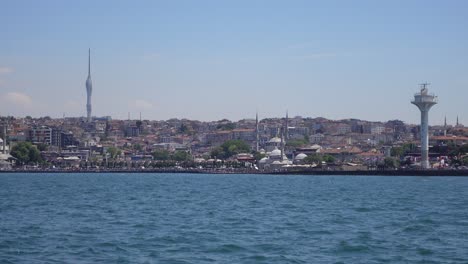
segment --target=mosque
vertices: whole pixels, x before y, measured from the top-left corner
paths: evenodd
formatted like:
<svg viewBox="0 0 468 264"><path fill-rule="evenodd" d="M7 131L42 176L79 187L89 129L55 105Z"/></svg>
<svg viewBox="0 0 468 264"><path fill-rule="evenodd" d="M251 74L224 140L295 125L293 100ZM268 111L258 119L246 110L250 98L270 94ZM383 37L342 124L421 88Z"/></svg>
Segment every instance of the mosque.
<svg viewBox="0 0 468 264"><path fill-rule="evenodd" d="M259 160L257 165L259 169L264 170L277 170L281 169L285 167L294 166L300 166L307 165L305 160L309 155L321 152L322 147L316 144L307 147L297 148L293 156L292 160L288 159L285 150L286 141L288 138L288 115L286 114L286 120L282 127L278 129L275 136L266 142L264 144L264 148L260 149L258 139L259 139L258 118L258 114L256 118L257 152L265 155L265 157Z"/></svg>
<svg viewBox="0 0 468 264"><path fill-rule="evenodd" d="M269 140L265 145L265 149L260 149L259 152L266 155L265 157L259 160L258 165L259 169L277 170L282 168L284 166L292 165L292 161L289 160L286 155L284 150L285 144L284 135L287 130L287 121L288 119L286 115L286 123L281 129L281 133L277 133L277 135ZM258 134L258 128L257 130L257 136Z"/></svg>

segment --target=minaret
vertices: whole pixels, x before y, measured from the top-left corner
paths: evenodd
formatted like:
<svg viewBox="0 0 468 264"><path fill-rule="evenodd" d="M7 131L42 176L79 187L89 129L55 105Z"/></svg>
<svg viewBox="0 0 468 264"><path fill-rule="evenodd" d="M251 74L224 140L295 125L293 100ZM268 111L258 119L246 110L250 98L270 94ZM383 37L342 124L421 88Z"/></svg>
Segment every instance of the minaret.
<svg viewBox="0 0 468 264"><path fill-rule="evenodd" d="M283 155L285 155L285 146L286 142L288 139L288 111L286 111L286 116L285 123L284 123L281 135L281 158L283 161Z"/></svg>
<svg viewBox="0 0 468 264"><path fill-rule="evenodd" d="M6 154L6 146L7 134L7 130L8 122L6 118L3 126L4 131L3 132L3 154Z"/></svg>
<svg viewBox="0 0 468 264"><path fill-rule="evenodd" d="M282 130L281 128L281 146L280 144L281 150L281 162L283 161L284 149L284 126Z"/></svg>
<svg viewBox="0 0 468 264"><path fill-rule="evenodd" d="M260 151L259 150L259 129L258 116L258 112L256 112L256 126L255 130L256 134L256 152Z"/></svg>
<svg viewBox="0 0 468 264"><path fill-rule="evenodd" d="M457 114L456 125L456 127L459 127L459 118Z"/></svg>
<svg viewBox="0 0 468 264"><path fill-rule="evenodd" d="M91 104L92 89L92 85L90 69L90 50L89 48L88 66L88 76L86 82L87 100L87 106L86 104L87 112L87 122L91 122L92 107Z"/></svg>
<svg viewBox="0 0 468 264"><path fill-rule="evenodd" d="M444 122L444 136L448 135L447 134L447 120L445 115Z"/></svg>
<svg viewBox="0 0 468 264"><path fill-rule="evenodd" d="M436 104L438 100L437 96L432 94L428 94L428 88L427 90L428 83L422 83L420 93L416 93L414 96L414 100L411 103L417 106L421 112L421 166L424 170L429 168L428 152L429 152L428 145L429 141L428 130L428 115L430 108Z"/></svg>

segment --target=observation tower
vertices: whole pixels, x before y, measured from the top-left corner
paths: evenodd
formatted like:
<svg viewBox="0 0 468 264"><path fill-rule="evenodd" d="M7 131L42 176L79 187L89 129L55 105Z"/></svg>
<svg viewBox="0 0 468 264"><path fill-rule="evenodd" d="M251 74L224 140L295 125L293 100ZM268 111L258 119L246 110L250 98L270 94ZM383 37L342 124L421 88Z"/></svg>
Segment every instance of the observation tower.
<svg viewBox="0 0 468 264"><path fill-rule="evenodd" d="M87 101L86 107L87 109L87 122L91 122L92 120L92 107L91 103L92 89L92 85L90 67L90 50L89 48L88 61L88 76L86 82Z"/></svg>
<svg viewBox="0 0 468 264"><path fill-rule="evenodd" d="M411 103L417 106L421 113L421 168L425 169L429 169L428 151L429 153L428 142L429 144L428 125L428 120L429 110L438 102L438 98L433 94L429 94L427 87L430 83L424 83L420 84L421 88L420 92L414 95L414 99Z"/></svg>

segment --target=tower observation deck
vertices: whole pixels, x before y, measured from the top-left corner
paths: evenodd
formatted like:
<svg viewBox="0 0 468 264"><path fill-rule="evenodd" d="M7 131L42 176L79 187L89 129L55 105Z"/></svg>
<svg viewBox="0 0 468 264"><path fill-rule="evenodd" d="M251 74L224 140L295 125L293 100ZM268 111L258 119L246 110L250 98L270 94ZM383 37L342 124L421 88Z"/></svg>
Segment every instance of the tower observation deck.
<svg viewBox="0 0 468 264"><path fill-rule="evenodd" d="M421 88L420 92L415 94L414 99L411 103L417 106L421 113L421 168L425 169L429 168L428 152L429 152L428 146L429 142L428 127L428 120L429 110L438 102L438 98L433 94L429 94L427 89L428 83L421 84Z"/></svg>

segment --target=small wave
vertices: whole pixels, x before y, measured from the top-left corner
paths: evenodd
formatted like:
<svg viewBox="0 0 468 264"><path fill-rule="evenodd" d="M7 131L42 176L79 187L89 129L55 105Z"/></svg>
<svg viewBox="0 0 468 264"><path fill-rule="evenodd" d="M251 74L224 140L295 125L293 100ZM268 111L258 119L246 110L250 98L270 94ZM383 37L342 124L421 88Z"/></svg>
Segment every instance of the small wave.
<svg viewBox="0 0 468 264"><path fill-rule="evenodd" d="M432 250L425 248L418 248L417 250L418 254L425 256L428 255L432 255L434 252Z"/></svg>
<svg viewBox="0 0 468 264"><path fill-rule="evenodd" d="M266 261L267 259L267 257L263 255L252 255L254 256L249 256L242 259L248 261L250 260L253 261L257 262L255 261Z"/></svg>
<svg viewBox="0 0 468 264"><path fill-rule="evenodd" d="M348 253L365 252L369 250L369 249L367 246L363 245L352 245L349 243L345 241L340 241L340 242L337 248L337 253Z"/></svg>
<svg viewBox="0 0 468 264"><path fill-rule="evenodd" d="M405 233L413 233L424 232L428 231L432 229L432 227L425 225L418 224L414 224L412 225L406 226L401 230Z"/></svg>
<svg viewBox="0 0 468 264"><path fill-rule="evenodd" d="M455 224L457 225L464 226L468 226L468 221L466 220L461 219L461 220L456 221Z"/></svg>
<svg viewBox="0 0 468 264"><path fill-rule="evenodd" d="M310 235L331 235L334 233L328 230L311 230L313 231L308 231L304 232L305 234Z"/></svg>
<svg viewBox="0 0 468 264"><path fill-rule="evenodd" d="M357 212L369 212L374 210L372 208L362 207L358 207L353 209Z"/></svg>
<svg viewBox="0 0 468 264"><path fill-rule="evenodd" d="M121 220L117 220L109 222L109 224L114 225L127 225L128 223L128 222Z"/></svg>
<svg viewBox="0 0 468 264"><path fill-rule="evenodd" d="M156 263L160 263L175 264L190 264L192 263L184 260L183 260L172 258L164 258L160 259L160 262L156 262Z"/></svg>
<svg viewBox="0 0 468 264"><path fill-rule="evenodd" d="M131 227L134 228L143 228L147 227L147 225L142 223L139 223L135 224Z"/></svg>
<svg viewBox="0 0 468 264"><path fill-rule="evenodd" d="M220 253L232 253L246 251L247 249L241 246L233 244L224 244L212 250L208 250L211 252Z"/></svg>
<svg viewBox="0 0 468 264"><path fill-rule="evenodd" d="M431 219L427 218L419 220L420 223L423 224L435 224L436 222Z"/></svg>
<svg viewBox="0 0 468 264"><path fill-rule="evenodd" d="M96 246L99 247L113 247L117 245L117 244L110 242L100 242L102 243L97 243Z"/></svg>

